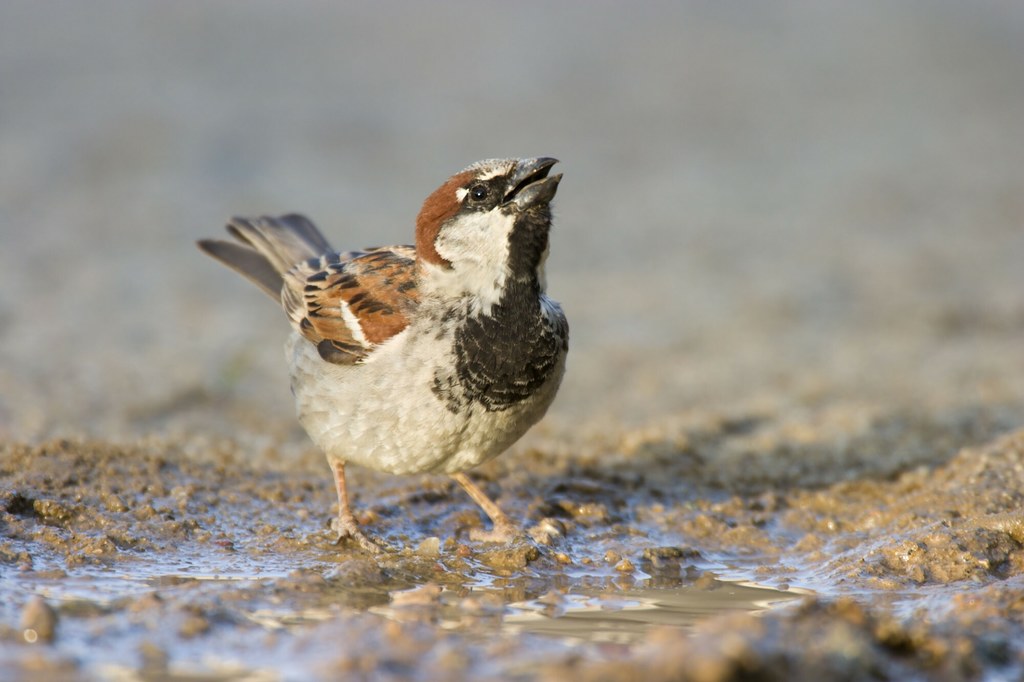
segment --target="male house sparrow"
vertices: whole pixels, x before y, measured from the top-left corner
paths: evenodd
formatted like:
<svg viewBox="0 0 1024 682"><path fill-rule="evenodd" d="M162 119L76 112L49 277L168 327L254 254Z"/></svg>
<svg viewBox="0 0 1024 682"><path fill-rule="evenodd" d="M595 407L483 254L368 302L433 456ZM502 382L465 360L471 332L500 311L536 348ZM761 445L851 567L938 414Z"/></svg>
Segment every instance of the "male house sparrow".
<svg viewBox="0 0 1024 682"><path fill-rule="evenodd" d="M546 296L544 268L552 219L550 205L562 175L549 176L555 158L483 160L457 173L426 199L416 221L415 246L390 246L337 254L309 220L299 215L230 220L226 229L237 241L204 240L197 243L202 250L243 275L281 303L294 327L285 347L299 419L313 441L323 450L334 474L338 498L338 541L348 537L370 552L380 548L362 533L349 505L345 479L346 462L396 474L438 472L450 474L493 520L493 531L473 535L480 540L505 540L517 533L513 523L464 472L502 453L545 414L563 377L569 329L561 307Z"/></svg>

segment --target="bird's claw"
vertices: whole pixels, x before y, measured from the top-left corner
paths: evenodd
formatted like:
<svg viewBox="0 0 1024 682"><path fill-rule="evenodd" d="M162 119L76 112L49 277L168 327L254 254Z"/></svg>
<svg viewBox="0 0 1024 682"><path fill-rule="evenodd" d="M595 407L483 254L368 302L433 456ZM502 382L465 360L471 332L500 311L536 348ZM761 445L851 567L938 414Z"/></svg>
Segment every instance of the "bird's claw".
<svg viewBox="0 0 1024 682"><path fill-rule="evenodd" d="M338 533L333 544L340 545L347 541L353 542L364 551L371 554L379 554L383 553L387 550L386 546L370 538L361 531L357 526L353 526L345 523L341 520L336 518L332 522L331 527Z"/></svg>

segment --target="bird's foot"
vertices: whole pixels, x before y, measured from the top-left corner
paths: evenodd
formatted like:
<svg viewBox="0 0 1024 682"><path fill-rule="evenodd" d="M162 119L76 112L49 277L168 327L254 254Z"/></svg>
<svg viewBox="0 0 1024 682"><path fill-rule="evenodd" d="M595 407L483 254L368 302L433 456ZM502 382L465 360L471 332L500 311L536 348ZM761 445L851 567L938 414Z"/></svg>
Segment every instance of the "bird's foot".
<svg viewBox="0 0 1024 682"><path fill-rule="evenodd" d="M387 551L388 547L381 542L373 540L362 532L354 521L347 523L343 519L335 518L331 524L332 529L336 531L337 535L334 544L339 545L347 541L353 542L364 551L371 554L380 554Z"/></svg>

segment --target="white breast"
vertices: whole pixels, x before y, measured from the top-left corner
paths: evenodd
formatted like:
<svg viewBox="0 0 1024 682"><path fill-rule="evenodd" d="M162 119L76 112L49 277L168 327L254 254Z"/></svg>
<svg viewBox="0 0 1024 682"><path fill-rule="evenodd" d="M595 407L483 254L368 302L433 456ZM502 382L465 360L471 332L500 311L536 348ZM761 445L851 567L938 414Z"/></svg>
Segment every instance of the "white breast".
<svg viewBox="0 0 1024 682"><path fill-rule="evenodd" d="M327 457L391 473L441 472L450 473L467 470L502 453L543 416L555 395L564 371L564 354L547 384L531 397L504 410L489 412L474 403L454 413L434 392L435 375L453 363L451 333L433 328L424 328L429 322L415 323L377 348L364 363L353 365L333 365L322 360L313 345L295 332L286 345L298 417L313 441L324 451Z"/></svg>

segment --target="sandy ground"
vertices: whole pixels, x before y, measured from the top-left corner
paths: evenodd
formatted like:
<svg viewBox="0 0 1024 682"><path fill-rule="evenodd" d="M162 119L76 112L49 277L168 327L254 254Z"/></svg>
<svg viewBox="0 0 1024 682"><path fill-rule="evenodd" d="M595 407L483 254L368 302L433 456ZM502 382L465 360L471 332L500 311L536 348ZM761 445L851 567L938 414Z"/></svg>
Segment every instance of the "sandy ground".
<svg viewBox="0 0 1024 682"><path fill-rule="evenodd" d="M1024 80L1024 12L1016 3L902 3L575 4L443 5L4 3L0 10L0 610L0 668L11 679L235 679L379 678L576 679L1012 679L1024 673L1024 525ZM531 540L500 548L467 540L483 518L447 479L354 473L354 489L365 523L397 549L379 560L333 545L326 526L334 501L327 468L294 421L281 354L286 322L259 293L194 250L194 239L217 234L227 215L302 210L341 248L408 241L419 202L448 174L479 158L545 154L563 160L548 287L569 313L572 337L567 380L549 416L508 453L475 474L531 532Z"/></svg>

